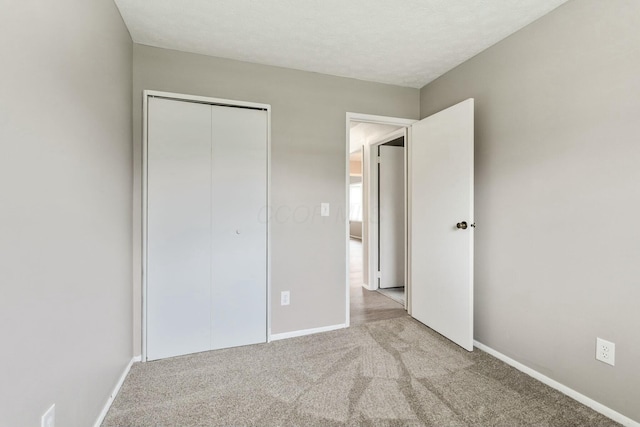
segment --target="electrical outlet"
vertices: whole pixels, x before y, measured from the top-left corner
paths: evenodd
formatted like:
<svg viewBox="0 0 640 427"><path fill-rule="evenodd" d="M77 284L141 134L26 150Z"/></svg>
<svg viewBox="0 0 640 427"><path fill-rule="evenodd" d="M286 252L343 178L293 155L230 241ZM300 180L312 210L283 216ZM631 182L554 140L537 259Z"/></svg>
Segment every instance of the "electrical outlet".
<svg viewBox="0 0 640 427"><path fill-rule="evenodd" d="M613 366L615 365L615 344L600 338L597 338L596 343L596 359L603 362Z"/></svg>
<svg viewBox="0 0 640 427"><path fill-rule="evenodd" d="M290 303L290 291L282 291L281 294L281 305L284 306L289 305Z"/></svg>
<svg viewBox="0 0 640 427"><path fill-rule="evenodd" d="M42 415L41 420L41 427L55 427L55 404L54 404Z"/></svg>
<svg viewBox="0 0 640 427"><path fill-rule="evenodd" d="M330 205L331 204L325 202L321 203L321 216L322 216L326 217L330 215Z"/></svg>

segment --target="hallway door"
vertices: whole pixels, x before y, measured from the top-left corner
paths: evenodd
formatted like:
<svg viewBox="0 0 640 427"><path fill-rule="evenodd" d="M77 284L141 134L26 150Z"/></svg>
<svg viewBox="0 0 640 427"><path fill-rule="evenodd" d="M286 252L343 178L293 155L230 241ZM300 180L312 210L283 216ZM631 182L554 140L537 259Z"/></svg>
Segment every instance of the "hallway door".
<svg viewBox="0 0 640 427"><path fill-rule="evenodd" d="M379 153L379 171L378 175L379 183L378 190L379 218L378 222L379 226L379 288L386 288L405 287L405 219L406 215L405 206L405 146L381 145L378 147Z"/></svg>

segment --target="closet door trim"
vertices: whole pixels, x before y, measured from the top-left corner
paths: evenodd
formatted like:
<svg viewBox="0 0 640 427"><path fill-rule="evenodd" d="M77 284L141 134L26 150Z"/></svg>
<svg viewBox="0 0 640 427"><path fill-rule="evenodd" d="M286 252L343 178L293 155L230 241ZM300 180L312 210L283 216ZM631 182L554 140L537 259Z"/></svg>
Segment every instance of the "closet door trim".
<svg viewBox="0 0 640 427"><path fill-rule="evenodd" d="M208 97L151 90L143 90L143 122L142 155L142 262L141 270L142 274L141 290L142 298L141 324L142 328L141 335L142 343L142 361L147 361L147 235L148 195L148 127L149 120L148 109L149 99L154 97L180 101L239 108L244 108L267 111L267 164L266 195L267 205L265 213L267 232L267 275L266 279L267 283L266 308L267 342L271 342L271 225L270 220L271 192L271 106L267 104Z"/></svg>

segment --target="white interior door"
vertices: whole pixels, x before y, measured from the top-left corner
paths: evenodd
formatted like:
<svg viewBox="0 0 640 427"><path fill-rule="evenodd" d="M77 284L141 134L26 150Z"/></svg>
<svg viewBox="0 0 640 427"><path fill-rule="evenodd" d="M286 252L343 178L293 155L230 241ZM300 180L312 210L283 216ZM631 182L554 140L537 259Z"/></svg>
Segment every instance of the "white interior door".
<svg viewBox="0 0 640 427"><path fill-rule="evenodd" d="M211 217L210 213L211 197L211 106L150 97L148 107L149 120L148 124L147 239L147 327L146 331L147 349L147 359L151 360L209 350L211 337Z"/></svg>
<svg viewBox="0 0 640 427"><path fill-rule="evenodd" d="M212 106L213 147L212 152L213 165L211 178L212 182L212 272L213 276L212 315L212 349L266 342L267 302L267 228L265 210L267 203L267 111L257 110Z"/></svg>
<svg viewBox="0 0 640 427"><path fill-rule="evenodd" d="M379 284L380 288L404 287L405 273L405 174L404 147L398 146L380 145L379 150L379 195L378 199L379 207L379 275L380 279Z"/></svg>
<svg viewBox="0 0 640 427"><path fill-rule="evenodd" d="M469 351L473 351L473 256L474 190L474 99L469 99L411 125L409 145L410 243L410 256L411 316Z"/></svg>

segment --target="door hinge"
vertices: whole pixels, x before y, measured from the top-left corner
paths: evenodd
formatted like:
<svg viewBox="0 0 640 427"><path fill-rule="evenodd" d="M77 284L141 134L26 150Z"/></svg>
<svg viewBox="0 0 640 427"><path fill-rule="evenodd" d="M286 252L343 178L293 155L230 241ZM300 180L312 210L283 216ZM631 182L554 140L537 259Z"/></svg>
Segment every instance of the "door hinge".
<svg viewBox="0 0 640 427"><path fill-rule="evenodd" d="M377 158L377 163L380 164L381 164L381 158L379 155Z"/></svg>
<svg viewBox="0 0 640 427"><path fill-rule="evenodd" d="M376 275L378 279L381 279L381 271L378 271Z"/></svg>

